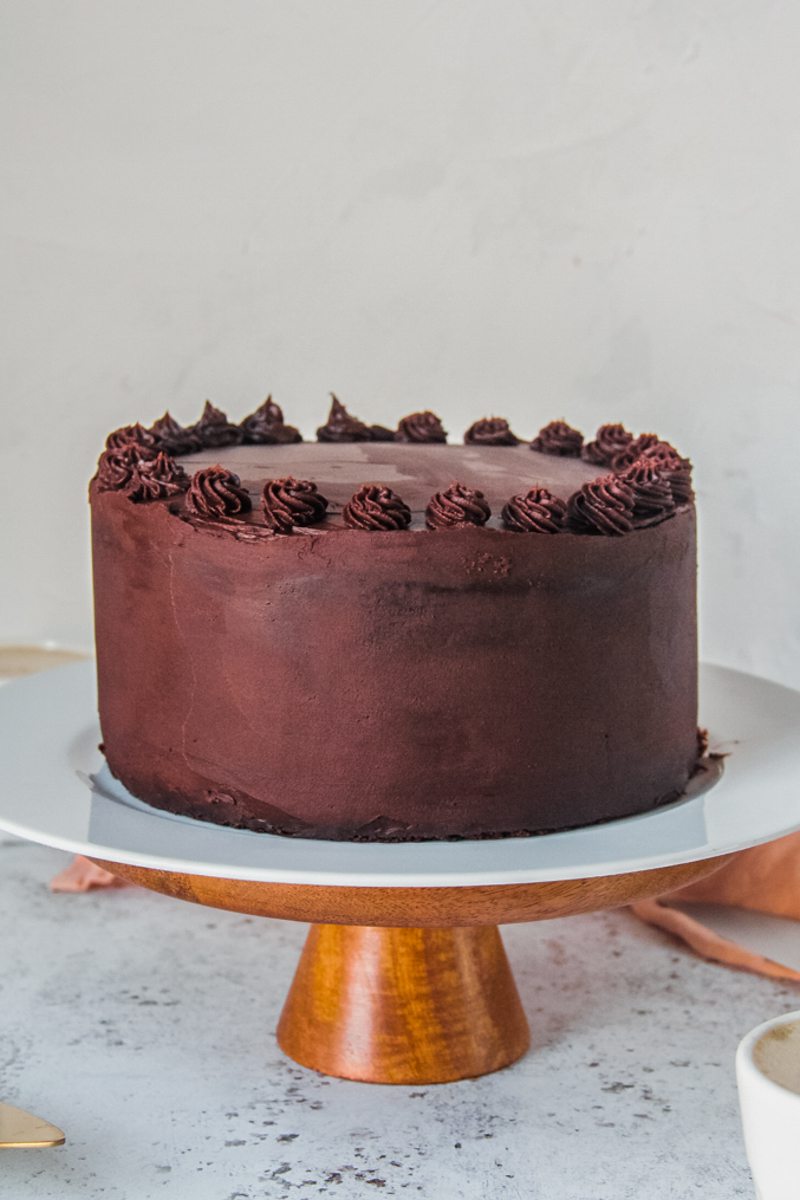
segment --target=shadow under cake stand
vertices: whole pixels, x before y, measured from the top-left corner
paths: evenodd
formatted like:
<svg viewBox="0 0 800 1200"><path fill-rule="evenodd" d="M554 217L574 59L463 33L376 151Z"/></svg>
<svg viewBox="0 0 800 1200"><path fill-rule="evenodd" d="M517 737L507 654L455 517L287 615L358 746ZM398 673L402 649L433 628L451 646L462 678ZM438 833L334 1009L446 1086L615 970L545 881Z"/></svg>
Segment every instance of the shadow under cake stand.
<svg viewBox="0 0 800 1200"><path fill-rule="evenodd" d="M717 667L702 668L701 711L714 750L727 756L725 768L698 775L683 799L641 816L545 837L415 844L361 844L289 839L220 827L160 812L130 796L110 775L99 753L92 663L81 663L0 688L0 829L86 856L132 882L180 899L241 913L313 923L277 1027L278 1044L295 1061L333 1076L373 1082L415 1084L443 1082L486 1074L516 1061L529 1046L529 1029L496 925L545 919L619 906L687 885L725 864L737 850L788 834L800 826L795 784L800 770L800 694L755 677Z"/></svg>

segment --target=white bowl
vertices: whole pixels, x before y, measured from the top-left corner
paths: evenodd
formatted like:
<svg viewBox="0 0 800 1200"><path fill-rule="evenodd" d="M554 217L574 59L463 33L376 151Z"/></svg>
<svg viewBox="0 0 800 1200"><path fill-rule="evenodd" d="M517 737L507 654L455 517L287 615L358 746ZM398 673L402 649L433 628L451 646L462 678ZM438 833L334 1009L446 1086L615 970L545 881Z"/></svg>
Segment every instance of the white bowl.
<svg viewBox="0 0 800 1200"><path fill-rule="evenodd" d="M736 1056L736 1071L746 1151L753 1176L758 1200L797 1200L800 1195L800 1011L794 1011L765 1022L748 1033L739 1045Z"/></svg>

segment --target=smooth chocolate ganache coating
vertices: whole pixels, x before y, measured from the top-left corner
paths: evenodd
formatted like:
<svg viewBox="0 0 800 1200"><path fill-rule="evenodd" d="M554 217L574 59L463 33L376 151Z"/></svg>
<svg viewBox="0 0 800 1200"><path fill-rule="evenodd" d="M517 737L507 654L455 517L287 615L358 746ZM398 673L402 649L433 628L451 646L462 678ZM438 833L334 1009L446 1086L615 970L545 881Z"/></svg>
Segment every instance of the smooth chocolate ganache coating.
<svg viewBox="0 0 800 1200"><path fill-rule="evenodd" d="M169 812L247 829L314 838L393 841L536 834L639 813L680 796L698 762L694 507L671 493L674 506L651 524L642 507L664 498L665 462L678 472L684 460L668 447L629 484L579 456L537 452L526 445L382 443L371 440L333 444L243 444L202 449L179 460L191 477L190 489L131 504L136 478L169 475L169 456L123 447L105 453L90 488L99 706L104 750L111 772L137 797ZM432 513L445 524L427 528Z"/></svg>

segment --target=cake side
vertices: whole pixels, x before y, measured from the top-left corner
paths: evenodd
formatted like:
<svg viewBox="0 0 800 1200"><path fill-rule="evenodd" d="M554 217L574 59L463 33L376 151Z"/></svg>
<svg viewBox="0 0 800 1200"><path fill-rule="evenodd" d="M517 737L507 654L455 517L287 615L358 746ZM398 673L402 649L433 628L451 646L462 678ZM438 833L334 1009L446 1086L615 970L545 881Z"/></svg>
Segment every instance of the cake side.
<svg viewBox="0 0 800 1200"><path fill-rule="evenodd" d="M164 808L225 823L301 836L384 839L503 835L566 828L645 810L680 794L696 764L695 522L691 504L672 504L668 519L645 520L620 536L597 536L564 526L556 537L519 531L497 512L503 497L545 475L555 500L582 495L604 467L583 458L504 444L463 450L457 473L490 494L492 515L484 524L426 530L422 507L435 476L447 486L456 446L379 446L196 446L181 461L189 470L236 466L250 509L230 517L191 511L182 490L137 504L125 490L91 485L100 716L108 765L134 794ZM299 461L333 496L323 520L280 537L258 511L258 491L269 476L293 474ZM407 527L382 531L348 527L345 500L356 476L389 485L402 495L411 515Z"/></svg>

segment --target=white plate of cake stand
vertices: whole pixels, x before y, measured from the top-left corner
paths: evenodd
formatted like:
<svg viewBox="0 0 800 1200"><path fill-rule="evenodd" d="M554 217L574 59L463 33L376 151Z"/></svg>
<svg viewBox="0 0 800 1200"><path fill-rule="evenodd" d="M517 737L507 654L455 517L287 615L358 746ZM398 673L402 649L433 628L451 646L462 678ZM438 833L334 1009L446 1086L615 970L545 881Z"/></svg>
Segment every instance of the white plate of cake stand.
<svg viewBox="0 0 800 1200"><path fill-rule="evenodd" d="M0 691L0 828L28 839L87 856L126 879L181 899L244 913L313 923L278 1025L278 1043L294 1060L328 1074L375 1082L430 1083L480 1075L512 1063L529 1047L528 1029L497 928L498 923L530 921L617 906L687 885L721 866L740 850L800 829L800 694L762 679L712 665L701 671L701 724L709 730L711 751L724 756L724 769L701 772L682 799L640 816L541 837L472 841L385 844L314 841L230 829L160 812L131 797L110 775L99 752L93 663L85 661L11 683Z"/></svg>

